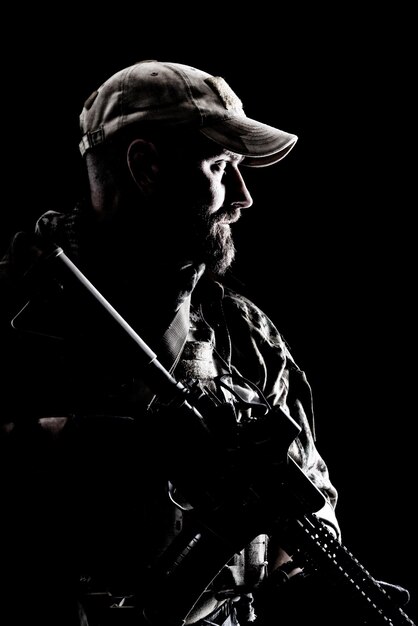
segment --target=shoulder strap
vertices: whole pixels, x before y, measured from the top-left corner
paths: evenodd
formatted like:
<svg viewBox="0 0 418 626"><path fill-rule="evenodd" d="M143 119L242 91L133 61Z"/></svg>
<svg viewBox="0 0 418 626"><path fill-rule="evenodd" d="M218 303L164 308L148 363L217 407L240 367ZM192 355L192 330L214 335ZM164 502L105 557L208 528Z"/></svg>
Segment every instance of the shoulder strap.
<svg viewBox="0 0 418 626"><path fill-rule="evenodd" d="M178 362L187 339L190 325L190 294L183 301L170 324L164 333L160 342L161 354L160 360L168 370L172 373Z"/></svg>

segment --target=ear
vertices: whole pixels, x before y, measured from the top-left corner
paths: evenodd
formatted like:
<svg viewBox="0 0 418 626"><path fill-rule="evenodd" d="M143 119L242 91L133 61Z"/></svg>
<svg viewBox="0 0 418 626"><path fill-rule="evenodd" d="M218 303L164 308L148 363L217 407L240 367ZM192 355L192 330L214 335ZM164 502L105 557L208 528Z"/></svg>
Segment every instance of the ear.
<svg viewBox="0 0 418 626"><path fill-rule="evenodd" d="M155 146L151 141L141 138L137 138L130 143L127 152L127 163L133 180L144 196L152 194L159 170L159 158L157 150Z"/></svg>

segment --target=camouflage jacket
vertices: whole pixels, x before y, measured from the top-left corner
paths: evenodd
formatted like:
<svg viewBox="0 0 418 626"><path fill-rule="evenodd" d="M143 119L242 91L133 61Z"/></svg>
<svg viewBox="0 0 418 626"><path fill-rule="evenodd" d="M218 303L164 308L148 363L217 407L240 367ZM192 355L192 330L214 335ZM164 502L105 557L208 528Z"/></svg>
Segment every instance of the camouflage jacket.
<svg viewBox="0 0 418 626"><path fill-rule="evenodd" d="M146 579L150 568L189 524L191 505L168 479L166 461L162 454L171 444L160 440L150 423L161 408L159 393L143 383L136 348L101 320L94 306L85 305L53 276L50 288L42 280L27 281L27 267L35 265L36 250L50 241L59 246L84 269L80 246L84 218L78 210L71 214L48 212L39 219L34 234L18 233L2 263L2 298L1 327L3 372L1 417L4 472L10 483L9 496L20 501L5 530L13 534L13 522L22 513L32 519L18 550L28 569L23 580L31 580L31 593L39 599L48 588L47 597L86 597L100 589L112 597L135 595ZM157 331L147 332L155 311L152 299L130 283L127 291L121 277L116 290L108 292L116 306L133 327L151 341L158 355L177 380L217 395L223 402L233 405L236 423L250 422L258 401L267 403L271 415L287 415L299 430L279 454L290 455L325 498L324 508L318 514L339 534L334 511L338 496L315 442L311 389L275 324L249 299L205 274L203 267L181 267L179 286L170 300L169 315L163 316ZM233 587L247 589L261 581L268 571L269 537L265 532L225 563L219 576L204 592L209 594ZM169 362L159 338L167 323L185 305L187 326L177 355ZM21 569L12 577L8 576L22 590ZM37 537L44 536L47 527L47 539L40 548ZM45 567L46 577L39 576L38 563ZM240 395L248 404L236 400ZM143 316L144 309L153 313Z"/></svg>

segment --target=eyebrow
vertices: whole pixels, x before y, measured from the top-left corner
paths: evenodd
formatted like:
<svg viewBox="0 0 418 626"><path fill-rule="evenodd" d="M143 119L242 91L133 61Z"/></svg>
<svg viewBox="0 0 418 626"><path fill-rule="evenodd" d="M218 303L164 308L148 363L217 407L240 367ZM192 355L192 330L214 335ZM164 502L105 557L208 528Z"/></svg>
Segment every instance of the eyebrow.
<svg viewBox="0 0 418 626"><path fill-rule="evenodd" d="M244 160L244 156L230 151L229 150L225 150L225 153L232 159L241 162Z"/></svg>
<svg viewBox="0 0 418 626"><path fill-rule="evenodd" d="M225 156L229 157L232 160L238 163L241 163L244 159L245 157L236 153L230 151L224 148L220 147L220 151L213 154L213 158L215 158Z"/></svg>

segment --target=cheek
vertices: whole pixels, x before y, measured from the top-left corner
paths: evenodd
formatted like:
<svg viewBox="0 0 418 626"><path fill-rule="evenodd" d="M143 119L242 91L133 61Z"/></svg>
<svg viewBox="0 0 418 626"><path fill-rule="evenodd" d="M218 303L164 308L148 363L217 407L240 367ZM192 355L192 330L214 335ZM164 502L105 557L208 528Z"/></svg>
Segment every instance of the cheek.
<svg viewBox="0 0 418 626"><path fill-rule="evenodd" d="M179 201L183 201L183 205L198 207L205 207L208 213L213 213L220 209L224 202L225 198L225 193L224 188L220 181L201 173L200 175L192 179L185 185L183 198L179 197Z"/></svg>
<svg viewBox="0 0 418 626"><path fill-rule="evenodd" d="M183 168L181 175L176 176L170 187L171 198L171 202L182 207L187 212L188 208L194 211L197 209L204 207L207 213L214 213L221 208L225 200L225 190L220 176L213 173L208 165L202 163L199 167Z"/></svg>
<svg viewBox="0 0 418 626"><path fill-rule="evenodd" d="M223 206L225 199L225 190L223 185L220 179L207 178L206 182L204 202L208 209L211 214L217 211Z"/></svg>

